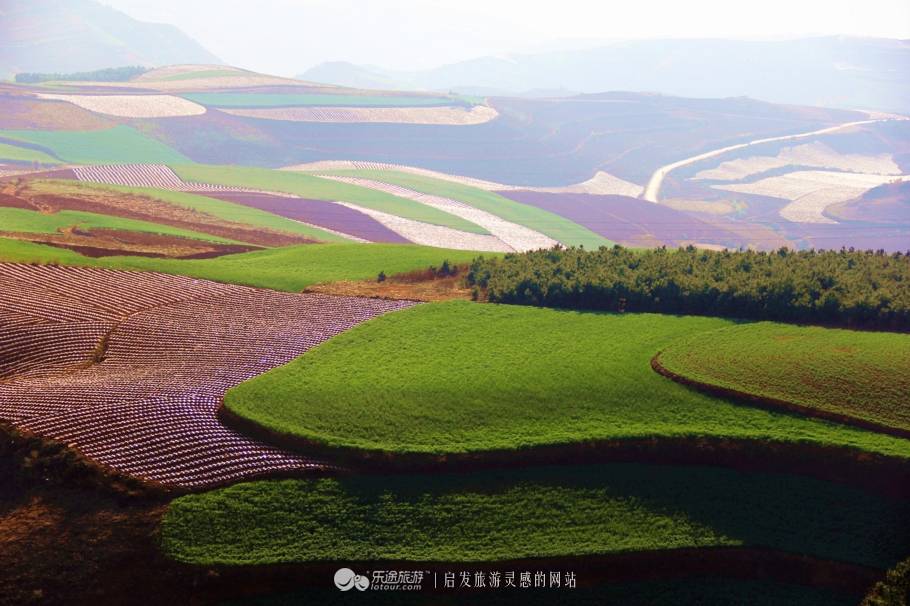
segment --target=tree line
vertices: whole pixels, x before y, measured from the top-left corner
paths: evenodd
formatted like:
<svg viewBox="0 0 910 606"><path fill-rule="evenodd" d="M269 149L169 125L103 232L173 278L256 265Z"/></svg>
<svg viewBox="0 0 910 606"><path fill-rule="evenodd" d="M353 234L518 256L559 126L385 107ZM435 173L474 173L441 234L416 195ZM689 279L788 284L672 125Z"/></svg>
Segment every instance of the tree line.
<svg viewBox="0 0 910 606"><path fill-rule="evenodd" d="M474 288L476 298L502 303L621 312L653 312L705 315L906 331L910 329L910 254L846 249L838 251L793 251L785 248L772 252L746 251L708 251L690 247L671 250L663 248L645 251L631 250L617 246L590 251L579 248L541 250L495 258L479 257L471 265L465 281Z"/></svg>
<svg viewBox="0 0 910 606"><path fill-rule="evenodd" d="M149 68L138 66L123 66L125 67L107 68L87 72L65 73L20 73L15 75L15 82L30 84L52 81L85 81L108 82L120 82L129 80L148 71Z"/></svg>

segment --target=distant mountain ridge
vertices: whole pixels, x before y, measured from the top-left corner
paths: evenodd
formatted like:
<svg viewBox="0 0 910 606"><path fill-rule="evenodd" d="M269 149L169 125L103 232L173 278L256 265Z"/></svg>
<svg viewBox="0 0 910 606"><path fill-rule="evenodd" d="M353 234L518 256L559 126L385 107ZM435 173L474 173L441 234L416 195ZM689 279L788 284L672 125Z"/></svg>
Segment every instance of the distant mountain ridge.
<svg viewBox="0 0 910 606"><path fill-rule="evenodd" d="M557 51L501 57L483 57L423 71L398 71L338 62L320 64L300 75L303 79L341 85L375 88L400 88L508 95L537 90L562 90L586 93L620 90L657 92L677 96L709 98L747 96L771 102L910 113L910 41L902 40L833 36L775 41L709 40L648 40L617 42L585 50Z"/></svg>
<svg viewBox="0 0 910 606"><path fill-rule="evenodd" d="M157 66L180 63L222 64L221 60L173 25L140 22L121 12L91 0L29 0L0 4L0 78L10 78L18 72L80 72L125 65Z"/></svg>

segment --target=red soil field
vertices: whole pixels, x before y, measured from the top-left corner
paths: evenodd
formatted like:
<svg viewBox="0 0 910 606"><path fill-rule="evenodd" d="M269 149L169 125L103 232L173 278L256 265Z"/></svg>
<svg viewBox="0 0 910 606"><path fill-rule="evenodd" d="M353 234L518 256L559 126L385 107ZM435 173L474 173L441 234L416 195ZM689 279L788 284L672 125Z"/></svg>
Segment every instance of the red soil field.
<svg viewBox="0 0 910 606"><path fill-rule="evenodd" d="M334 335L374 316L411 306L414 302L274 292L162 274L0 263L0 418L20 429L70 445L95 462L142 480L188 489L205 487L261 475L298 473L328 468L325 463L265 445L221 425L215 414L226 389L290 360Z"/></svg>

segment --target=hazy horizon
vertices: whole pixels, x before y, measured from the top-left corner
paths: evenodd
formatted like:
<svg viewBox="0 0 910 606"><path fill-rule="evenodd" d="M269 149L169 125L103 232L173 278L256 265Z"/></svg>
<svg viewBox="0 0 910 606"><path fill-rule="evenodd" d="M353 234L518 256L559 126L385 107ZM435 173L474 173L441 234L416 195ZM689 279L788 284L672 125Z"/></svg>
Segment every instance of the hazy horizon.
<svg viewBox="0 0 910 606"><path fill-rule="evenodd" d="M555 49L584 48L610 41L657 38L769 39L837 35L910 39L910 4L899 0L871 0L860 5L844 0L829 2L814 0L798 3L776 0L761 3L733 4L707 0L694 0L684 5L653 0L645 0L617 11L612 5L584 0L566 0L558 5L534 6L514 0L484 1L464 0L456 5L438 0L388 0L379 4L353 0L261 0L256 3L210 0L181 1L173 0L99 0L139 20L175 25L229 64L280 75L295 75L326 61L345 61L397 69L424 69L486 55L503 55Z"/></svg>

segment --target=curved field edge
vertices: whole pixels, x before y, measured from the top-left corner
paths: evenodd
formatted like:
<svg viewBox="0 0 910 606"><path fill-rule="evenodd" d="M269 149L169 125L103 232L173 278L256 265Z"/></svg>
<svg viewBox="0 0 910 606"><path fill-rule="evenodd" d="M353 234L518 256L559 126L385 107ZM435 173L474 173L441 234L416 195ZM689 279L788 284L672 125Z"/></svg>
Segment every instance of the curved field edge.
<svg viewBox="0 0 910 606"><path fill-rule="evenodd" d="M486 230L472 222L414 201L362 187L321 178L307 174L261 168L234 166L221 166L179 163L170 165L172 169L182 180L188 181L285 193L305 198L328 201L340 201L418 221L478 234L489 234Z"/></svg>
<svg viewBox="0 0 910 606"><path fill-rule="evenodd" d="M61 163L58 159L44 152L35 149L11 145L6 143L0 142L0 160L5 161L12 161L22 163L38 163L52 165Z"/></svg>
<svg viewBox="0 0 910 606"><path fill-rule="evenodd" d="M644 314L608 314L462 302L449 302L424 305L365 323L318 346L296 360L235 387L225 395L225 415L262 427L288 442L296 440L305 447L335 449L354 458L418 463L508 457L509 450L527 454L538 448L579 448L579 444L659 440L760 441L797 446L840 447L907 461L910 456L910 441L822 421L744 406L695 392L655 374L649 364L653 354L680 337L731 324L725 319Z"/></svg>
<svg viewBox="0 0 910 606"><path fill-rule="evenodd" d="M157 189L144 187L134 187L105 184L85 183L89 188L148 196L181 207L202 212L220 219L250 226L275 230L302 236L326 242L350 242L349 239L313 226L252 207L215 198L206 195Z"/></svg>
<svg viewBox="0 0 910 606"><path fill-rule="evenodd" d="M46 213L36 210L18 208L0 207L0 232L13 232L23 234L55 234L67 228L117 230L172 236L188 239L225 244L244 244L238 241L186 229L182 229L151 221L131 219L91 212L64 210L51 213Z"/></svg>
<svg viewBox="0 0 910 606"><path fill-rule="evenodd" d="M757 547L885 570L904 557L909 531L902 522L910 506L907 501L869 494L851 487L791 475L744 473L732 470L702 467L613 464L571 467L550 467L478 472L474 474L355 476L309 480L256 481L177 498L171 503L161 526L161 546L169 557L186 563L242 565L345 561L489 562L541 558L577 557L671 549L726 547Z"/></svg>
<svg viewBox="0 0 910 606"><path fill-rule="evenodd" d="M183 164L192 161L181 153L156 139L147 136L131 126L119 125L108 129L87 131L33 130L0 130L0 137L37 146L43 152L69 163L88 164L126 163L131 164L150 163Z"/></svg>
<svg viewBox="0 0 910 606"><path fill-rule="evenodd" d="M412 245L382 244L311 244L228 255L210 259L189 260L118 256L98 258L87 257L69 250L0 237L0 261L5 262L51 264L148 271L187 276L228 283L293 292L298 292L313 284L343 280L360 280L375 279L380 272L390 275L440 265L447 260L453 264L468 263L476 256L475 252L442 249Z"/></svg>
<svg viewBox="0 0 910 606"><path fill-rule="evenodd" d="M583 226L557 214L512 200L495 192L487 191L467 185L399 171L360 169L358 170L331 170L324 173L333 175L365 178L400 186L422 193L453 199L490 213L508 221L533 229L568 246L583 246L590 249L595 249L600 246L611 246L615 243Z"/></svg>
<svg viewBox="0 0 910 606"><path fill-rule="evenodd" d="M856 332L830 328L804 327L765 323L724 328L673 343L651 359L651 366L656 372L681 384L718 397L744 401L751 405L805 415L910 440L910 429L902 422L902 409L908 405L901 397L909 388L903 386L907 367L902 364L900 351L904 351L903 358L907 358L910 337L905 334ZM811 359L825 343L815 341L813 350L797 352L801 359L782 352L776 357L765 355L750 361L749 356L756 354L756 337L769 330L775 338L783 339L795 332L812 332L826 336L848 333L854 348L875 345L860 352L867 367L834 366L828 370L835 376L822 378L825 389L820 390L809 380L817 377L790 377L793 388L784 390L767 389L775 395L749 390L754 385L768 385L775 379L761 374L764 365L778 364L774 371L786 376ZM735 363L741 365L736 371L745 381L717 377L717 371L723 363L724 345L711 337L726 336L732 332L742 336L744 345ZM719 355L721 359L699 360L707 363L695 368L688 364L690 355L696 354ZM862 394L866 402L851 400L852 406L839 405L833 399L846 400L847 395ZM870 360L877 353L882 355L882 362L873 369ZM887 389L892 398L875 391L876 383ZM807 388L809 393L802 399L797 388ZM874 409L879 405L885 407L882 413ZM746 376L754 371L755 377Z"/></svg>

